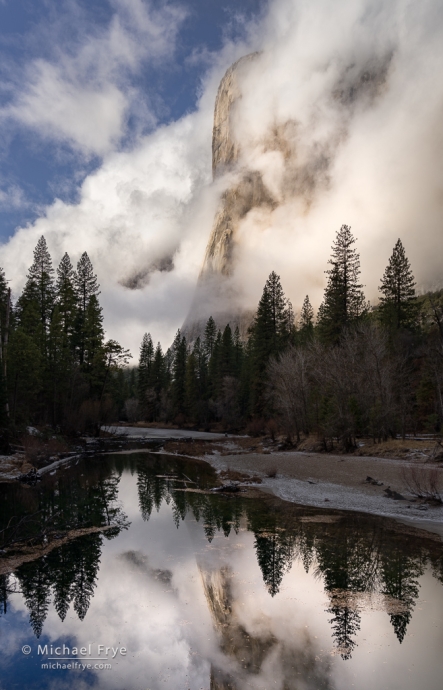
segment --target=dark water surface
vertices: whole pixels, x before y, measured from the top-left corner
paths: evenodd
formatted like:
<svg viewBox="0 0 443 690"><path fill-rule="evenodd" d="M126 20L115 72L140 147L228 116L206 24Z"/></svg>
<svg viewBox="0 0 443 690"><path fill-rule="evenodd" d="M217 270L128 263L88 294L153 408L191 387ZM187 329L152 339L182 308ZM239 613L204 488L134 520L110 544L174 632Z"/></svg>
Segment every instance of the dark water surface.
<svg viewBox="0 0 443 690"><path fill-rule="evenodd" d="M19 565L13 574L0 576L1 616L0 690L35 689L196 690L309 690L313 689L362 690L441 690L443 683L443 557L441 542L390 520L296 506L271 498L228 497L194 490L211 488L216 478L209 465L144 453L133 453L85 460L48 478L36 487L5 485L1 488L0 517L3 541L16 535L38 537L46 528L52 531L49 547L58 544L44 556ZM80 529L88 532L67 541L65 533ZM99 526L109 527L101 533L92 530Z"/></svg>

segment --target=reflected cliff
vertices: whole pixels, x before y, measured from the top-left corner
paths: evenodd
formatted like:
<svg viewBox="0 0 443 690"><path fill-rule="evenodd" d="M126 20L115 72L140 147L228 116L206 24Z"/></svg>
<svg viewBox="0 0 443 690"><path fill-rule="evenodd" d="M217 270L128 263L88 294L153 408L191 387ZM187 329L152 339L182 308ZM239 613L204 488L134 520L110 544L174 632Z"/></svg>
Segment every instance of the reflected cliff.
<svg viewBox="0 0 443 690"><path fill-rule="evenodd" d="M336 658L348 666L365 638L364 617L371 611L381 612L388 628L395 633L397 650L403 646L414 617L424 575L432 579L439 592L443 577L442 543L428 534L383 518L296 506L265 495L221 495L210 491L216 482L216 473L206 463L160 454L137 453L89 459L35 487L8 486L1 512L2 527L7 536L18 523L32 548L33 543L45 551L41 557L20 562L12 574L0 574L0 620L14 615L13 602L21 596L33 635L40 640L56 625L94 624L87 612L101 589L99 619L104 620L114 611L117 625L126 623L126 610L134 593L137 610L158 611L160 622L169 596L171 610L186 608L185 617L200 596L214 634L214 644L204 651L197 630L189 643L208 664L210 690L239 690L244 687L261 688L276 681L281 690L346 687L336 683L333 670ZM307 620L292 621L287 602L303 595L308 584L323 593L312 610L324 620L327 642L320 643ZM194 567L198 581L191 593L184 594ZM105 552L114 553L114 561L106 560L103 578L100 572ZM165 635L168 640L180 616ZM148 537L157 530L159 542ZM127 622L135 624L135 611ZM114 577L118 569L121 585ZM110 597L103 603L104 592Z"/></svg>
<svg viewBox="0 0 443 690"><path fill-rule="evenodd" d="M265 586L272 598L278 594L285 575L296 561L302 562L306 572L312 572L323 581L330 603L328 610L335 647L344 660L351 657L360 627L360 611L367 607L381 609L387 613L399 643L403 642L419 592L418 581L429 563L435 577L443 583L442 545L392 521L375 517L318 510L286 504L271 498L247 499L185 491L179 465L169 465L169 477L159 476L160 466L155 459L151 465L144 463L138 467L138 488L140 509L144 520L148 520L153 508L159 511L162 501L170 504L173 519L177 527L189 512L200 523L209 542L221 531L226 537L233 531L238 533L242 519L254 536L254 548ZM222 566L219 572L203 572L202 576L206 594L211 604L218 627L229 626L224 620L230 608L229 578ZM187 467L187 476L201 485L201 480L191 467ZM271 641L267 639L257 643L267 649ZM191 481L184 486L193 487Z"/></svg>

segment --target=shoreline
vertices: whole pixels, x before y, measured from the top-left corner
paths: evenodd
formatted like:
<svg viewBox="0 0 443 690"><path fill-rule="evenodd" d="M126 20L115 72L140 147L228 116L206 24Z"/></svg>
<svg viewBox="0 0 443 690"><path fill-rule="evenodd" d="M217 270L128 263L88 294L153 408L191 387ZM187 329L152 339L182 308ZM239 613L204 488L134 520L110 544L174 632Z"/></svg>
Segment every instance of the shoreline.
<svg viewBox="0 0 443 690"><path fill-rule="evenodd" d="M203 459L219 472L233 471L258 475L263 483L254 486L259 490L291 503L313 507L365 513L394 519L436 533L443 541L443 505L430 504L407 493L401 480L401 467L424 466L398 460L350 456L346 457L311 453L290 452L286 453L233 455L208 454L197 459ZM384 491L388 486L404 495L405 500L394 500L387 497ZM369 475L382 482L383 486L374 486L364 480ZM268 477L267 473L270 469L278 471L275 478ZM443 481L443 468L437 467L442 473Z"/></svg>
<svg viewBox="0 0 443 690"><path fill-rule="evenodd" d="M407 468L434 469L440 474L443 487L443 467L440 463L418 462L416 458L395 458L360 455L348 455L302 451L272 451L260 452L261 448L245 448L235 443L234 436L213 438L214 434L202 434L196 441L195 447L186 441L194 441L190 432L182 432L185 436L178 440L175 435L166 440L165 447L173 442L173 448L157 450L145 447L103 451L98 451L97 455L140 453L166 454L206 462L219 473L242 473L241 483L291 503L319 508L357 512L397 519L438 534L443 540L443 504L431 503L412 496L406 489L402 473ZM42 475L53 473L62 468L67 470L72 461L77 462L83 454L77 454L56 461L38 471ZM404 496L404 500L396 500L387 497L385 491L388 487ZM7 472L0 478L7 482L13 481L18 470L17 462L14 473ZM6 458L9 471L15 463L12 457ZM365 480L369 476L378 482L376 486ZM251 481L253 475L261 479L261 483ZM157 441L157 434L152 434Z"/></svg>

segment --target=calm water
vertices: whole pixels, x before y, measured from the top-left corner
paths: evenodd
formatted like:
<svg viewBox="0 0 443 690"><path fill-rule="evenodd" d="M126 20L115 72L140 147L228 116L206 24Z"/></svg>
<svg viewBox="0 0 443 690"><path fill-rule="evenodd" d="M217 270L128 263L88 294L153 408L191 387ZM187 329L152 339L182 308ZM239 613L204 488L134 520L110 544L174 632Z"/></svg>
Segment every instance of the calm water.
<svg viewBox="0 0 443 690"><path fill-rule="evenodd" d="M141 453L85 460L34 487L2 486L1 529L14 517L6 533L10 535L19 518L21 534L38 535L49 521L54 530L83 529L90 532L56 547L40 558L20 565L11 576L1 576L1 630L0 689L19 688L149 690L245 690L365 689L441 690L443 666L443 545L422 535L414 535L392 521L289 505L274 499L249 499L182 490L188 487L208 488L214 484L214 472L207 465ZM98 534L90 529L101 524L112 528Z"/></svg>

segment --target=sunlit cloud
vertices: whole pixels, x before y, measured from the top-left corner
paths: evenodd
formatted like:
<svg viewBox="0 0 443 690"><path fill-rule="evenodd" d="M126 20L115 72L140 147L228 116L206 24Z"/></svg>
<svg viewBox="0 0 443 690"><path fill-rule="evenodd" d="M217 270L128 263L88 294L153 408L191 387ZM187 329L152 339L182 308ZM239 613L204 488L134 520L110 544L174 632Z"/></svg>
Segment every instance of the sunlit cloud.
<svg viewBox="0 0 443 690"><path fill-rule="evenodd" d="M0 112L0 118L30 128L42 138L69 145L84 155L103 155L116 147L125 133L128 118L133 112L143 117L144 128L155 125L156 117L146 98L136 89L130 86L128 76L137 72L148 63L173 59L176 35L185 14L179 7L166 4L161 10L155 10L144 0L114 0L113 4L115 11L108 25L99 29L85 26L85 36L80 40L57 43L57 33L53 38L52 59L36 58L26 65L23 72L17 72L11 101Z"/></svg>
<svg viewBox="0 0 443 690"><path fill-rule="evenodd" d="M273 208L253 209L238 226L232 284L242 306L255 307L268 274L274 269L297 310L308 292L315 306L321 301L331 244L341 224L349 224L358 240L366 295L373 302L377 300L377 285L397 238L401 236L420 287L433 286L441 281L440 243L443 205L443 132L441 124L443 48L442 9L434 0L426 0L418 5L396 0L387 4L377 0L309 1L273 0L266 15L248 27L246 42L228 43L218 55L203 56L208 66L195 111L168 125L155 126L155 113L147 107L143 116L151 131L137 136L123 151L119 145L135 96L124 80L125 70L138 70L145 59L169 60L168 46L175 36L182 14L171 6L156 15L143 2L115 2L116 18L100 35L90 36L70 55L62 53L58 63L45 60L29 64L25 84L9 107L17 121L44 135L69 142L87 155L101 154L103 163L81 183L75 204L56 200L31 226L19 229L2 250L4 267L15 292L21 289L39 235L44 234L56 262L67 250L75 262L85 249L90 255L100 280L108 335L121 340L135 355L145 330L168 346L189 311L220 195L233 181L229 175L211 182L212 117L217 86L226 68L240 56L257 50L261 53L242 77L242 96L232 118L241 153L237 174L245 170L259 171L276 204ZM283 152L269 146L270 134L277 128L285 132L287 149ZM142 48L141 35L151 37Z"/></svg>

